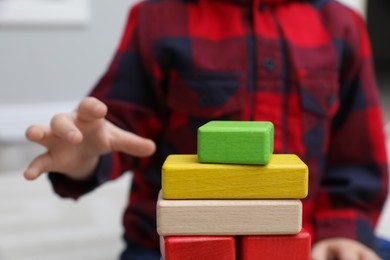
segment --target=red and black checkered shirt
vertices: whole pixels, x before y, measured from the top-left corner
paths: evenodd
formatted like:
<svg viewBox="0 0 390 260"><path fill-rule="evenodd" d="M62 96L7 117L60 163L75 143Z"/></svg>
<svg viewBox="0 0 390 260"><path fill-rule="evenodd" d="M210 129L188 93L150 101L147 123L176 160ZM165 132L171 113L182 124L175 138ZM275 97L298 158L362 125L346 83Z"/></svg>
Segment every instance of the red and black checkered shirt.
<svg viewBox="0 0 390 260"><path fill-rule="evenodd" d="M197 153L197 128L210 120L243 120L272 121L275 127L275 153L294 153L301 157L310 169L309 195L304 201L303 224L312 233L314 241L335 236L357 239L372 247L374 239L373 231L388 190L388 170L381 108L379 104L368 37L364 22L355 12L334 1L328 0L298 1L288 0L149 0L133 6L120 44L109 68L91 94L106 103L109 108L108 118L117 125L132 132L156 140L158 150L151 158L141 159L118 153L102 156L94 180L80 184L53 172L50 176L57 193L62 196L76 198L105 182L116 178L130 169L134 174L129 201L123 220L127 239L134 243L156 249L158 245L155 220L156 214L156 199L161 186L161 167L167 155Z"/></svg>

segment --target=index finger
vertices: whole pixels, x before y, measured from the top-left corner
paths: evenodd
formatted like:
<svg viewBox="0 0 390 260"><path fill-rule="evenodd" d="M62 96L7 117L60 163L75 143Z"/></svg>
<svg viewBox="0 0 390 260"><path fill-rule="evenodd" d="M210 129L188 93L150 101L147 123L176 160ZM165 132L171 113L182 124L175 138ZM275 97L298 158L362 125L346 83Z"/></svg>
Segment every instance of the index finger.
<svg viewBox="0 0 390 260"><path fill-rule="evenodd" d="M108 123L112 129L112 136L110 141L112 149L123 152L127 154L139 157L146 157L151 155L156 151L156 146L154 142L150 139L142 137L130 132L121 129L115 126L110 123Z"/></svg>

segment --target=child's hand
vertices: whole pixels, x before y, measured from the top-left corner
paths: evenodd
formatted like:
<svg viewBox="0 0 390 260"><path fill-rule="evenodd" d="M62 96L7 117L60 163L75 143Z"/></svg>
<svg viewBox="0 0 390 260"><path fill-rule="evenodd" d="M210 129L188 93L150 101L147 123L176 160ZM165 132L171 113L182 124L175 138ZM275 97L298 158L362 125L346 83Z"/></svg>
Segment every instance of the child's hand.
<svg viewBox="0 0 390 260"><path fill-rule="evenodd" d="M80 102L78 110L73 115L63 114L59 114L53 117L50 126L33 125L27 129L26 135L29 140L44 146L48 149L47 152L40 155L33 160L24 174L25 178L31 180L38 178L44 172L52 171L64 173L71 178L80 180L87 179L91 175L97 164L100 155L117 150L132 155L141 157L153 154L155 150L155 146L154 142L118 128L106 120L107 106L100 101L89 96Z"/></svg>
<svg viewBox="0 0 390 260"><path fill-rule="evenodd" d="M380 260L379 256L372 250L361 243L357 241L351 239L343 238L334 238L320 241L315 244L312 249L312 260L326 260L330 259L339 260Z"/></svg>

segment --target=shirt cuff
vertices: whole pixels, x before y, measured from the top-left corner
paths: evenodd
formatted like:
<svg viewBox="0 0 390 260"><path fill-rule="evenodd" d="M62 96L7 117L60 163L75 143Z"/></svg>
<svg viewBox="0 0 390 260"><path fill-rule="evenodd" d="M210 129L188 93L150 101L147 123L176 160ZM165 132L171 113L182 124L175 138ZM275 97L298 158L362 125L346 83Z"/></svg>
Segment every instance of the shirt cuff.
<svg viewBox="0 0 390 260"><path fill-rule="evenodd" d="M315 242L321 240L332 238L347 238L351 239L356 240L375 250L376 238L375 239L374 227L365 215L361 214L356 211L351 210L349 211L343 211L341 212L337 211L325 214L321 216L316 218L314 230L315 230L314 238Z"/></svg>
<svg viewBox="0 0 390 260"><path fill-rule="evenodd" d="M58 194L60 197L77 199L81 196L93 190L108 180L113 158L112 154L107 154L100 157L98 164L92 175L92 177L84 181L80 181L72 179L61 173L55 172L50 172L48 175L49 179L56 194Z"/></svg>

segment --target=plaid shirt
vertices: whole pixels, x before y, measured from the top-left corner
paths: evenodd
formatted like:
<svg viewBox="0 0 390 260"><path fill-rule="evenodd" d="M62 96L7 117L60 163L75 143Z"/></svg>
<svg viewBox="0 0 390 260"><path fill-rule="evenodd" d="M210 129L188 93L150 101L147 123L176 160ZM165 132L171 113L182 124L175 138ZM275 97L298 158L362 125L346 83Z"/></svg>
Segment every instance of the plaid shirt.
<svg viewBox="0 0 390 260"><path fill-rule="evenodd" d="M364 22L356 13L335 1L325 0L304 1L272 0L153 0L140 3L133 7L121 42L109 68L91 94L106 103L109 108L108 119L123 128L156 141L158 148L153 157L140 159L118 153L102 156L94 179L80 184L53 172L50 176L56 192L62 196L77 198L105 182L116 178L130 169L134 174L129 201L123 220L127 240L152 248L158 249L158 236L156 232L156 198L161 186L161 166L168 154L197 153L197 128L210 120L242 120L273 121L275 128L275 153L294 153L301 157L310 169L309 195L304 201L303 224L312 233L314 241L337 236L357 239L370 246L374 246L374 229L387 193L388 171L381 109L379 104L368 37Z"/></svg>

